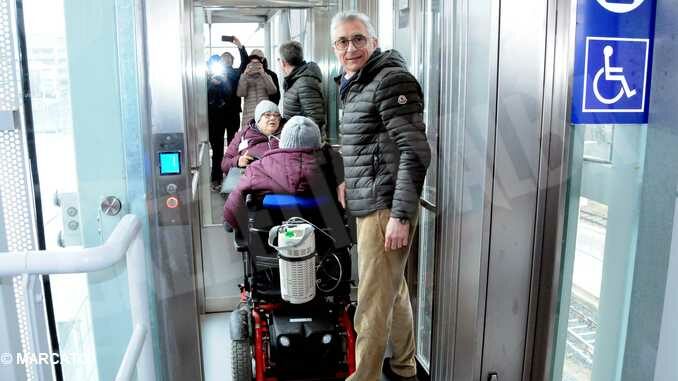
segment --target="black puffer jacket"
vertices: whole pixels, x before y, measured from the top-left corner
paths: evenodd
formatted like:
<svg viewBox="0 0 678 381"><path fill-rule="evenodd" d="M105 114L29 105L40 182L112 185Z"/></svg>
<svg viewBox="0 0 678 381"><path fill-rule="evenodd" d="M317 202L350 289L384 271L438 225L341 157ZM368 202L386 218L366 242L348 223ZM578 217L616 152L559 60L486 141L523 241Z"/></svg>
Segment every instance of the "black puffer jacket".
<svg viewBox="0 0 678 381"><path fill-rule="evenodd" d="M422 189L431 154L425 133L423 96L421 88L415 78L407 71L404 59L397 51L384 51L376 50L361 71L354 75L347 86L343 88L341 97L344 104L343 120L341 125L342 153L344 159L348 209L356 216L365 216L377 210L390 208L392 217L413 219L417 212Z"/></svg>
<svg viewBox="0 0 678 381"><path fill-rule="evenodd" d="M325 104L321 87L322 77L322 72L316 63L312 62L307 62L297 67L284 79L283 113L285 118L289 119L293 116L304 116L313 120L320 128L323 132L326 119Z"/></svg>

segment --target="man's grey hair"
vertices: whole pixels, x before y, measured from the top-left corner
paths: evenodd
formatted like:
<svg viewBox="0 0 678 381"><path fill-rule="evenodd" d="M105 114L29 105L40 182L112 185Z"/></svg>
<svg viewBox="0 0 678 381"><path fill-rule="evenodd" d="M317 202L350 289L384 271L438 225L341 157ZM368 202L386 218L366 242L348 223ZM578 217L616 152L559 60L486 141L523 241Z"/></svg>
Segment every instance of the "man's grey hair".
<svg viewBox="0 0 678 381"><path fill-rule="evenodd" d="M331 25L331 32L334 32L337 26L342 23L354 21L358 21L364 24L366 28L369 35L366 37L371 37L376 38L376 31L374 27L371 22L370 18L366 14L356 11L345 11L337 14L332 18Z"/></svg>
<svg viewBox="0 0 678 381"><path fill-rule="evenodd" d="M290 65L296 67L302 64L304 60L303 51L303 47L299 42L295 41L290 41L281 45L279 49L280 54L281 58L285 61Z"/></svg>

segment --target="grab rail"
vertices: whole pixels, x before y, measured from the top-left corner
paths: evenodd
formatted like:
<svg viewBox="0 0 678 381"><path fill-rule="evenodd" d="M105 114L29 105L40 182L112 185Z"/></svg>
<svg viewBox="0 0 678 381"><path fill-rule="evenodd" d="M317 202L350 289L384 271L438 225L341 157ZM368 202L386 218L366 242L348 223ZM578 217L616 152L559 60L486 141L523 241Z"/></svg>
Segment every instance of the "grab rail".
<svg viewBox="0 0 678 381"><path fill-rule="evenodd" d="M105 243L99 246L77 250L12 252L0 253L0 277L27 274L45 274L88 273L106 269L126 258L131 311L134 330L116 377L116 381L132 381L135 365L139 381L155 381L155 367L152 349L152 338L149 333L150 329L150 309L148 297L148 290L141 225L137 216L127 214L121 220Z"/></svg>
<svg viewBox="0 0 678 381"><path fill-rule="evenodd" d="M192 168L192 175L193 175L191 184L192 196L192 200L196 201L198 194L198 189L200 176L205 155L209 155L209 142L204 141L200 143L198 151L198 163L196 167Z"/></svg>

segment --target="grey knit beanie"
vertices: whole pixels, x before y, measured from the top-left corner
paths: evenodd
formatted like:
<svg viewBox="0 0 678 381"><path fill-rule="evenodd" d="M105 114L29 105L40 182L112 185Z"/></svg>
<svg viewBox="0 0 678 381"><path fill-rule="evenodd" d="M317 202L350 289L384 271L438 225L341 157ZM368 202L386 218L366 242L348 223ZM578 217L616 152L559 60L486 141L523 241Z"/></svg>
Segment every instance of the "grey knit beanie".
<svg viewBox="0 0 678 381"><path fill-rule="evenodd" d="M255 123L258 124L262 115L267 112L271 112L280 113L278 106L274 103L268 100L263 100L256 106L254 115Z"/></svg>
<svg viewBox="0 0 678 381"><path fill-rule="evenodd" d="M311 119L301 116L293 116L284 126L281 133L279 145L280 148L319 148L321 145L321 136L319 128Z"/></svg>

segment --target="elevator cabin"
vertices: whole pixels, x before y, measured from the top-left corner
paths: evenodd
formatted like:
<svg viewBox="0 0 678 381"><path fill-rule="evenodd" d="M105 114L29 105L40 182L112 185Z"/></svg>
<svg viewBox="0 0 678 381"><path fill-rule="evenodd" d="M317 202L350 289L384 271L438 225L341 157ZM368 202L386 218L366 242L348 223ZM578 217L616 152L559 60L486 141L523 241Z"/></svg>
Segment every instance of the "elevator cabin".
<svg viewBox="0 0 678 381"><path fill-rule="evenodd" d="M238 59L233 45L221 36L236 35L248 50L261 49L281 81L284 77L277 63L279 45L292 39L302 43L306 60L316 62L322 70L330 144L340 146L342 110L333 78L342 73L331 47L330 20L340 10L359 10L372 17L381 49L398 49L406 59L409 71L419 80L424 95L426 131L433 154L421 200L419 225L407 272L414 311L418 361L422 377L437 380L536 380L549 378L556 299L558 243L563 233L564 184L556 182L566 170L568 88L575 1L352 0L266 1L111 0L95 2L20 0L1 2L7 22L0 25L11 41L12 91L18 94L2 112L8 126L4 143L22 147L5 161L14 163L26 182L3 186L2 193L13 192L29 218L23 246L7 240L7 251L102 245L125 214L134 214L142 220L151 304L151 332L157 380L211 379L225 367L228 342L210 336L212 317L225 315L239 304L242 263L220 221L224 197L210 189L210 154L207 123L207 59L229 50ZM85 353L86 361L24 367L42 380L55 374L67 380L114 379L132 331L126 268L121 265L91 274L28 276L22 282L3 277L2 308L16 304L32 316L7 319L9 334L0 338L10 350L22 351L19 324L27 325L33 352ZM1 379L22 379L22 368L0 367ZM30 297L19 303L12 290L24 284ZM3 197L5 213L14 207Z"/></svg>

